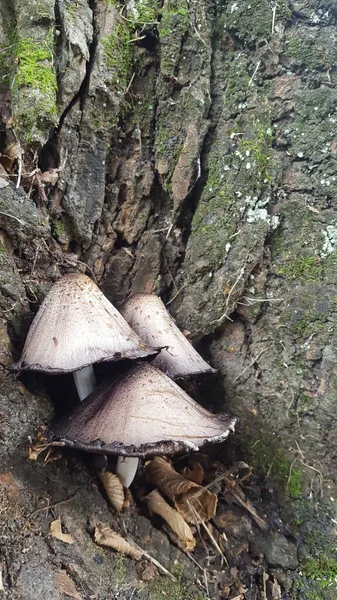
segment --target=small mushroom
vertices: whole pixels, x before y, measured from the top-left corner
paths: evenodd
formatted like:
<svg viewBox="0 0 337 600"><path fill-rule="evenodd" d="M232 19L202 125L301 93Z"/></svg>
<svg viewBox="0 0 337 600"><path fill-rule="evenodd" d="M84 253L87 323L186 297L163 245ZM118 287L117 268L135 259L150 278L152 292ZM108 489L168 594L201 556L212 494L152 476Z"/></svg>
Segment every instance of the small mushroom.
<svg viewBox="0 0 337 600"><path fill-rule="evenodd" d="M114 361L124 358L134 359L156 354L157 350L146 346L90 278L82 274L75 273L66 275L56 282L47 295L33 321L29 330L21 358L12 368L16 370L34 370L49 374L57 374L73 372L76 386L81 401L93 390L96 383L92 364L105 361Z"/></svg>
<svg viewBox="0 0 337 600"><path fill-rule="evenodd" d="M124 474L124 484L127 488L133 480L134 460L129 463L129 459L145 458L157 455L171 455L179 451L196 451L207 442L219 442L225 440L234 428L236 420L224 414L212 414L192 399L171 379L150 364L144 363L133 368L114 383L105 382L90 394L80 406L67 416L53 424L44 434L51 445L60 444L89 452L111 454L127 457L126 466L130 465L130 474L127 468Z"/></svg>
<svg viewBox="0 0 337 600"><path fill-rule="evenodd" d="M178 328L160 298L152 294L139 294L130 298L126 303L122 312L125 319L145 343L157 346L165 347L155 359L153 364L173 379L201 373L211 373L216 372L198 353Z"/></svg>

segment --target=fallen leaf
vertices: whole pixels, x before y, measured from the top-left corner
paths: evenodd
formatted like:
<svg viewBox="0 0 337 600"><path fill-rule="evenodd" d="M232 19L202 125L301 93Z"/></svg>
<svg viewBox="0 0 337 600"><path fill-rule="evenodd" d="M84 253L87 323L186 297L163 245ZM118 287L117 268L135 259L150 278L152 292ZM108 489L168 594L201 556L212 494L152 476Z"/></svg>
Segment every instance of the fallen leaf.
<svg viewBox="0 0 337 600"><path fill-rule="evenodd" d="M185 521L181 514L167 503L158 491L159 490L154 490L149 495L144 498L150 511L159 515L166 521L179 538L185 550L189 551L193 551L195 547L196 541L189 526Z"/></svg>
<svg viewBox="0 0 337 600"><path fill-rule="evenodd" d="M74 541L73 537L69 534L65 534L62 532L61 523L61 519L59 518L55 520L50 524L50 532L52 536L65 543L69 544L73 544L75 542Z"/></svg>
<svg viewBox="0 0 337 600"><path fill-rule="evenodd" d="M58 180L59 176L58 170L54 169L49 169L51 170L44 171L41 175L39 180L43 183L48 183L52 185L53 186L55 186Z"/></svg>
<svg viewBox="0 0 337 600"><path fill-rule="evenodd" d="M183 476L197 484L200 485L202 484L204 477L204 470L201 464L199 463L195 463L192 468L186 467L184 468L183 472Z"/></svg>
<svg viewBox="0 0 337 600"><path fill-rule="evenodd" d="M118 476L111 472L106 471L98 473L98 477L102 482L109 500L111 504L115 509L118 513L123 510L125 497L124 493L124 489L122 484Z"/></svg>
<svg viewBox="0 0 337 600"><path fill-rule="evenodd" d="M142 581L151 581L158 575L158 571L157 568L152 564L150 564L146 566L142 573L140 577Z"/></svg>
<svg viewBox="0 0 337 600"><path fill-rule="evenodd" d="M5 179L1 177L0 178L0 189L2 189L8 186L9 184L9 182Z"/></svg>
<svg viewBox="0 0 337 600"><path fill-rule="evenodd" d="M94 537L95 542L99 545L104 546L110 547L117 551L130 557L137 561L141 559L143 552L130 544L130 543L117 533L108 527L106 526L100 525L95 528Z"/></svg>
<svg viewBox="0 0 337 600"><path fill-rule="evenodd" d="M173 467L162 457L156 457L145 465L145 472L149 480L164 493L167 497L173 501L176 508L188 522L197 523L208 521L215 516L217 501L217 496L203 487L187 479L175 471Z"/></svg>
<svg viewBox="0 0 337 600"><path fill-rule="evenodd" d="M64 594L73 598L76 600L83 600L79 593L77 591L74 583L65 571L60 571L56 573L58 589L60 594Z"/></svg>

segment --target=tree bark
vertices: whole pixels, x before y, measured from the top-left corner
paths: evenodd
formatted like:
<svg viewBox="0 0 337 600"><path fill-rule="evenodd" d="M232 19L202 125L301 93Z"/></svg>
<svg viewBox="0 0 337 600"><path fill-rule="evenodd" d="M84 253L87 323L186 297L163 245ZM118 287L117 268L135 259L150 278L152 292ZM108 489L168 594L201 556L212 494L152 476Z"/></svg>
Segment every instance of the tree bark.
<svg viewBox="0 0 337 600"><path fill-rule="evenodd" d="M336 4L326 0L271 3L267 0L216 2L212 0L166 0L162 6L154 0L138 0L125 4L112 0L0 0L0 152L0 307L3 313L0 341L2 389L0 399L3 484L9 499L7 522L17 520L21 529L6 561L8 589L28 600L34 596L28 572L34 568L43 599L59 598L54 571L65 562L72 579L84 581L81 594L91 594L90 577L101 581L99 592L104 599L114 584L114 576L100 571L101 552L91 545L83 559L84 540L79 538L76 558L51 559L53 573L44 559L57 542L34 536L34 548L23 563L27 514L39 509L37 498L59 486L60 500L70 496L66 489L81 489L81 498L70 502L61 517L86 528L82 492L95 506L92 519L104 514L105 506L84 471L75 486L73 476L49 464L49 475L24 463L25 443L38 424L51 416L51 403L35 381L29 390L7 372L9 364L18 357L32 317L52 283L65 273L79 270L94 278L111 301L119 308L131 294L150 291L161 295L181 328L186 330L220 374L202 387L203 400L239 417L238 438L243 456L268 468L286 492L295 472L304 484L293 493L301 496L309 479L316 490L335 497L337 456L336 286L337 234L335 197L337 192L336 157L337 147ZM15 538L15 525L6 525L7 540ZM23 488L32 504L28 510Z"/></svg>

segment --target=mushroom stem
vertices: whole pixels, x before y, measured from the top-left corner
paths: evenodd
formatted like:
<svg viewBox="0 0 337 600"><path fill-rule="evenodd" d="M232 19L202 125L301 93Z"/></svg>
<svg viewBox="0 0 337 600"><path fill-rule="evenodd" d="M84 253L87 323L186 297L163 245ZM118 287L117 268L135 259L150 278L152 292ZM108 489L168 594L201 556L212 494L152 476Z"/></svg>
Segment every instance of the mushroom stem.
<svg viewBox="0 0 337 600"><path fill-rule="evenodd" d="M73 375L78 394L81 401L85 399L96 387L96 380L94 370L92 364L79 370L73 372Z"/></svg>
<svg viewBox="0 0 337 600"><path fill-rule="evenodd" d="M129 488L136 474L138 468L139 460L137 457L130 457L118 456L117 464L116 469L116 473L120 478L124 487Z"/></svg>

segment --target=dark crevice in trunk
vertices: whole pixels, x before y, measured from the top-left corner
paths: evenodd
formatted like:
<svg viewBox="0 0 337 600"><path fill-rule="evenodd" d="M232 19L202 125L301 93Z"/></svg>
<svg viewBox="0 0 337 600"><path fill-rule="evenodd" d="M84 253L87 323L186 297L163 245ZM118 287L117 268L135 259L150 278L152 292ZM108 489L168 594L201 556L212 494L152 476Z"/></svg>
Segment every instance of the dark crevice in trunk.
<svg viewBox="0 0 337 600"><path fill-rule="evenodd" d="M92 11L93 35L93 39L89 47L89 60L86 65L86 71L82 82L77 92L66 107L60 117L58 125L51 131L49 139L41 150L39 160L39 168L43 171L60 166L60 158L58 146L58 138L66 118L74 106L79 102L81 111L83 112L88 92L90 82L90 78L95 58L99 35L99 31L97 19L97 0L89 0L89 6ZM56 46L59 56L63 46L62 39L64 34L62 24L62 19L58 0L55 3L55 24L60 23L60 32L59 41ZM60 89L62 78L62 71L58 76L58 88Z"/></svg>

